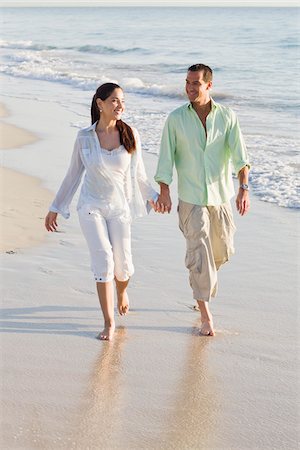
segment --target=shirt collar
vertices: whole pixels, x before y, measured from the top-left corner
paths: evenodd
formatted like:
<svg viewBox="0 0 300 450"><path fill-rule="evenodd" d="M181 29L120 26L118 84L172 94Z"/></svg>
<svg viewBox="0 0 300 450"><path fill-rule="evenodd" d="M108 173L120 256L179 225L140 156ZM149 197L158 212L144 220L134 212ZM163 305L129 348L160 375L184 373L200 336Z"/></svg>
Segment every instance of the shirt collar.
<svg viewBox="0 0 300 450"><path fill-rule="evenodd" d="M98 121L95 122L90 126L86 128L86 131L90 131L94 130L95 132L96 126Z"/></svg>
<svg viewBox="0 0 300 450"><path fill-rule="evenodd" d="M218 104L213 100L214 99L210 97L211 104L212 106L212 110L216 108L217 108ZM192 103L190 102L188 103L187 104L187 108L189 109L193 109Z"/></svg>

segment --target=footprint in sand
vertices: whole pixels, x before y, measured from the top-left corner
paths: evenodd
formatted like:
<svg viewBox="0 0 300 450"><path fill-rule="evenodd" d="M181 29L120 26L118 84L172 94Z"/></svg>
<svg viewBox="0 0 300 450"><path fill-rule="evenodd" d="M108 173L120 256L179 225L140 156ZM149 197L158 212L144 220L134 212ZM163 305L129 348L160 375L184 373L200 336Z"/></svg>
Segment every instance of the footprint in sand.
<svg viewBox="0 0 300 450"><path fill-rule="evenodd" d="M38 270L43 273L49 275L53 274L53 271L51 269L47 269L43 267L39 267Z"/></svg>
<svg viewBox="0 0 300 450"><path fill-rule="evenodd" d="M95 295L95 292L85 289L77 288L72 288L73 291L83 294L91 295Z"/></svg>
<svg viewBox="0 0 300 450"><path fill-rule="evenodd" d="M60 239L59 244L67 247L74 247L74 244L71 243L67 241L61 240Z"/></svg>

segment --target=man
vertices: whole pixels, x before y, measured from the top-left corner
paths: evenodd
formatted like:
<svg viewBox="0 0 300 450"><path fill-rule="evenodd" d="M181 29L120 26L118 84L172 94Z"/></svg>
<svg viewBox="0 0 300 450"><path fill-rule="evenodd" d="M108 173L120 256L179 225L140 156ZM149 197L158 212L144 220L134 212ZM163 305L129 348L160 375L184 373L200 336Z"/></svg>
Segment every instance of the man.
<svg viewBox="0 0 300 450"><path fill-rule="evenodd" d="M236 115L232 110L217 103L209 96L212 85L212 70L204 64L197 64L189 67L186 79L186 92L190 102L178 108L169 115L165 124L161 141L160 154L155 179L160 185L160 194L156 207L157 211L163 213L171 211L172 204L168 187L172 181L174 163L178 174L179 218L179 226L186 240L186 266L189 270L190 284L201 314L202 325L200 331L202 335L213 336L214 332L212 315L207 304L217 291L217 271L221 265L225 263L234 252L233 237L235 229L230 202L234 192L232 176L232 164L239 181L239 189L236 199L237 210L242 216L248 212L249 206L248 176L249 166L247 152Z"/></svg>

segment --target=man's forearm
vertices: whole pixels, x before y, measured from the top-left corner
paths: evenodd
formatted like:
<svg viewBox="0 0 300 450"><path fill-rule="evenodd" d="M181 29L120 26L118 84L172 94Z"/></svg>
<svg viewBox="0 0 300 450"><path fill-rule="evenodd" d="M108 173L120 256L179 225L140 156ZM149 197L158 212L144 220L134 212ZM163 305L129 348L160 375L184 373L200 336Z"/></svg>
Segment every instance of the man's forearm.
<svg viewBox="0 0 300 450"><path fill-rule="evenodd" d="M248 166L244 166L240 171L239 170L238 177L240 185L245 184L249 185L248 184L249 174L249 170Z"/></svg>
<svg viewBox="0 0 300 450"><path fill-rule="evenodd" d="M166 184L162 182L159 182L160 188L160 193L161 195L165 194L169 194L170 190L169 189L169 185Z"/></svg>
<svg viewBox="0 0 300 450"><path fill-rule="evenodd" d="M248 212L250 205L249 197L248 184L248 180L249 168L250 167L246 166L240 170L238 174L238 178L240 183L240 185L238 193L236 200L236 206L238 211L242 216L246 214Z"/></svg>

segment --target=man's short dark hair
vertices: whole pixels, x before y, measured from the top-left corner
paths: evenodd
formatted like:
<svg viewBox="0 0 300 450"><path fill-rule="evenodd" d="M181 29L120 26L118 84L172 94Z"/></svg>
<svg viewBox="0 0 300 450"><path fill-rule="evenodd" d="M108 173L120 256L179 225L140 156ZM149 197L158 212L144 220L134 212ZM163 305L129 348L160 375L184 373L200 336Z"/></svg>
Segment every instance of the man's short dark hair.
<svg viewBox="0 0 300 450"><path fill-rule="evenodd" d="M206 83L210 81L212 81L213 76L213 72L211 68L209 66L202 64L198 63L200 64L195 64L189 67L188 70L194 72L199 71L203 72L203 79Z"/></svg>

